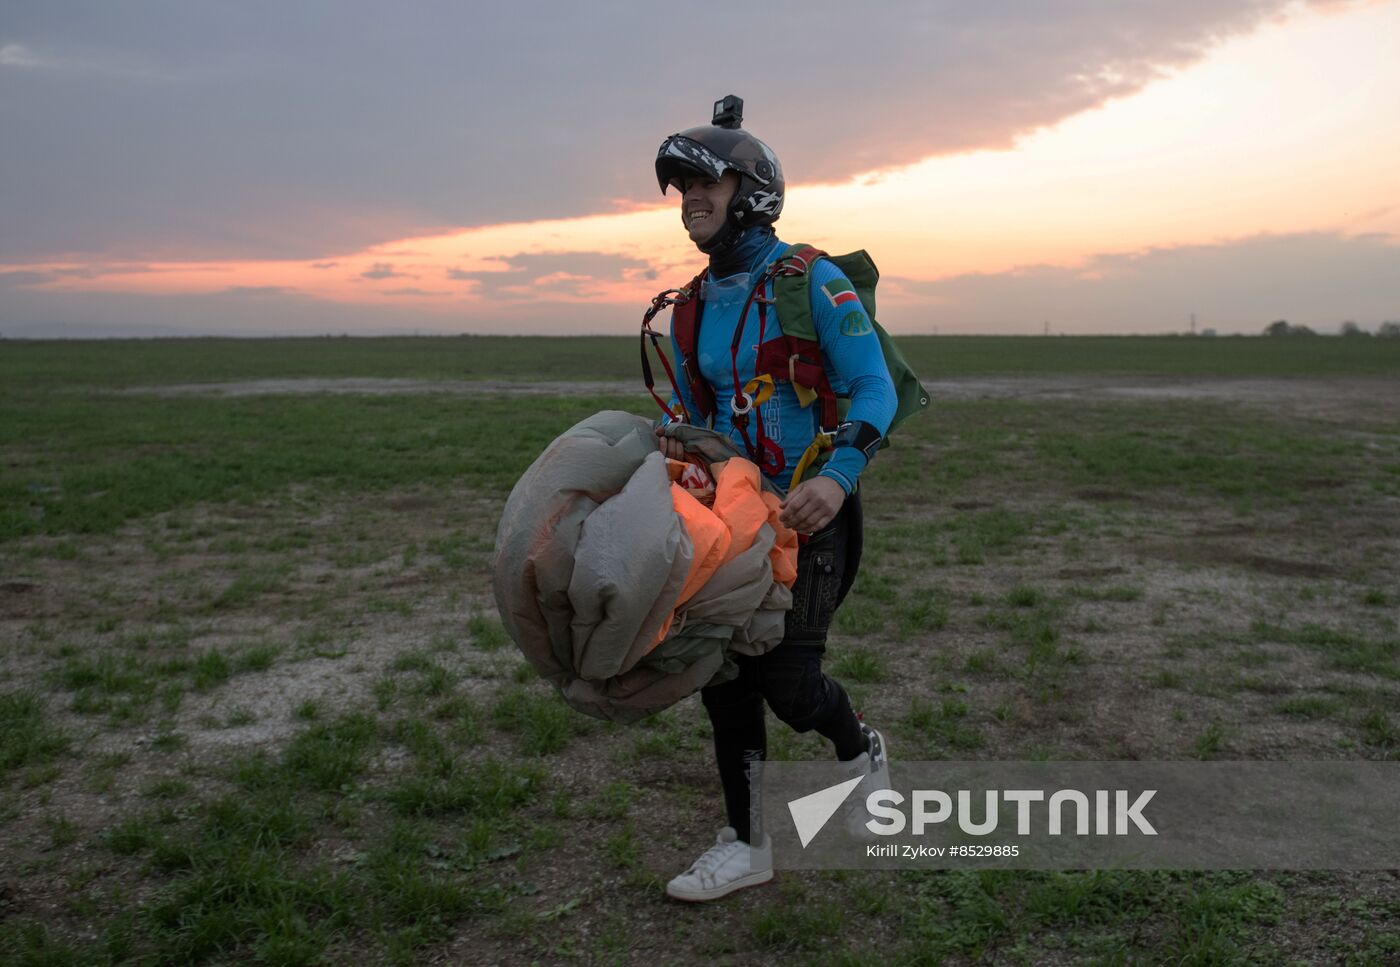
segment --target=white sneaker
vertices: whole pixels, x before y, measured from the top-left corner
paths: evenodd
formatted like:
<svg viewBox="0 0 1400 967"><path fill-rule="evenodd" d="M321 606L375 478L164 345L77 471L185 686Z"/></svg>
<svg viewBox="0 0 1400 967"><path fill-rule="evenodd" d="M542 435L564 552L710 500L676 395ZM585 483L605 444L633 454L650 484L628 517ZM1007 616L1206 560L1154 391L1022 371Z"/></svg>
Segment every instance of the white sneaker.
<svg viewBox="0 0 1400 967"><path fill-rule="evenodd" d="M886 744L881 733L862 722L861 729L868 742L868 750L847 763L851 775L864 775L864 779L852 792L847 802L845 821L848 834L860 842L871 842L876 836L866 825L872 818L865 805L867 796L874 791L891 787Z"/></svg>
<svg viewBox="0 0 1400 967"><path fill-rule="evenodd" d="M738 840L736 830L726 825L719 833L715 843L684 872L671 880L666 887L667 894L675 899L687 901L705 901L717 899L737 890L767 882L773 878L771 837L764 833L762 845L754 846Z"/></svg>

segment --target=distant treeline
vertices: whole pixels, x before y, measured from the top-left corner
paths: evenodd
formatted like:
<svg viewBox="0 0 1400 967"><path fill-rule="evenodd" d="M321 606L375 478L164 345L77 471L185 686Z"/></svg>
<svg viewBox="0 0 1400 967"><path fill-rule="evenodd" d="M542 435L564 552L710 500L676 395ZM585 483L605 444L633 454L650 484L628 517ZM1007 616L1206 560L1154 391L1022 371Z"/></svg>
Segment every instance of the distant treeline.
<svg viewBox="0 0 1400 967"><path fill-rule="evenodd" d="M1285 320L1277 320L1264 328L1263 334L1272 337L1313 336L1319 335L1308 326L1300 324L1291 324ZM1362 328L1353 321L1345 321L1340 325L1338 335L1345 337L1369 337L1373 334ZM1374 335L1379 338L1400 338L1400 321L1385 321L1380 324Z"/></svg>

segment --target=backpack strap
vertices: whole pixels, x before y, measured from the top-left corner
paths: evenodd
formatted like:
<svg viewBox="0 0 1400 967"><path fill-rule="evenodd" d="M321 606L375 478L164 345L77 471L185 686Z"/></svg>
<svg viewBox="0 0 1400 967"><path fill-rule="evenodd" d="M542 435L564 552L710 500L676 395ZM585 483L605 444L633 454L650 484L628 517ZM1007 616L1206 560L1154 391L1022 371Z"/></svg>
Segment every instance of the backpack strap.
<svg viewBox="0 0 1400 967"><path fill-rule="evenodd" d="M713 389L700 372L697 349L701 310L700 292L704 276L703 272L694 278L688 286L689 298L675 306L672 319L672 334L676 342L680 357L679 365L691 396L699 412L698 416L707 423L712 419L716 404Z"/></svg>
<svg viewBox="0 0 1400 967"><path fill-rule="evenodd" d="M792 383L803 405L820 400L820 427L832 431L839 424L839 402L827 376L820 344L817 338L810 305L812 272L818 259L827 256L826 252L809 244L792 244L780 258L798 260L804 269L796 275L781 276L775 285L801 285L804 298L785 301L777 317L783 332L782 337L765 344L761 349L760 368Z"/></svg>

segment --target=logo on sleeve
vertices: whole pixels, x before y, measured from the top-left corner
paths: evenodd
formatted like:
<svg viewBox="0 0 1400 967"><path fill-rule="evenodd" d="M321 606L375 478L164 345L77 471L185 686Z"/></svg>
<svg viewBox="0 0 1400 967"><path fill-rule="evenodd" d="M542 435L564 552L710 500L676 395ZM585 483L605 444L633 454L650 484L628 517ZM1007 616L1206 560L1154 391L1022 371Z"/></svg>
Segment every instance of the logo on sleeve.
<svg viewBox="0 0 1400 967"><path fill-rule="evenodd" d="M821 286L821 290L834 309L849 303L859 304L859 298L850 283L844 279L835 279Z"/></svg>
<svg viewBox="0 0 1400 967"><path fill-rule="evenodd" d="M852 311L843 318L841 325L841 333L846 336L861 336L873 332L873 327L867 315L860 311Z"/></svg>

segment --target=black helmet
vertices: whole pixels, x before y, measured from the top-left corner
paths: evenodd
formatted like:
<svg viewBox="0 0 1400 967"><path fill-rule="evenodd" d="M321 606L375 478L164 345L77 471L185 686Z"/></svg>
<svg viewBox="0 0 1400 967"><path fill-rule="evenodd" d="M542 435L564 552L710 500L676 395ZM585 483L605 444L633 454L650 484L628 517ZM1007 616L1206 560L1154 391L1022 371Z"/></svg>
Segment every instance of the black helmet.
<svg viewBox="0 0 1400 967"><path fill-rule="evenodd" d="M716 235L700 247L707 252L720 250L731 244L744 229L752 225L769 225L777 220L783 207L785 186L781 167L775 154L766 144L740 128L743 102L741 98L731 95L715 103L714 118L711 125L691 128L668 137L658 150L655 165L659 186L664 195L670 185L681 189L684 177L697 175L717 180L729 169L740 175L740 184L727 210L725 223Z"/></svg>

